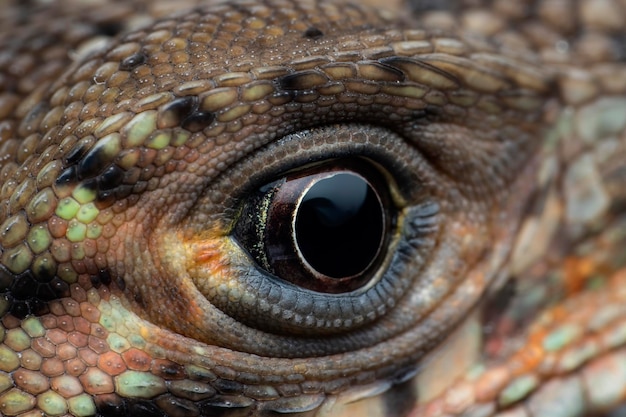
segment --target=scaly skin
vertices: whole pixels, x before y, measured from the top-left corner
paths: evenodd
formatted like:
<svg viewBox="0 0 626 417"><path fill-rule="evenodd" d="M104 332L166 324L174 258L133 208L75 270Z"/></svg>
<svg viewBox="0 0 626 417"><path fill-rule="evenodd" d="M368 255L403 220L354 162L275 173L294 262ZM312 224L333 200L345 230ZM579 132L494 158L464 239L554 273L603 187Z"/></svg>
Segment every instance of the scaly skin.
<svg viewBox="0 0 626 417"><path fill-rule="evenodd" d="M328 1L255 0L217 4L209 2L78 2L67 0L51 5L8 3L0 11L0 264L0 415L256 416L285 415L346 416L567 416L618 415L626 395L626 2L618 0L477 1L443 10L387 4L388 11ZM366 288L333 296L306 290L262 271L233 236L253 191L288 171L309 163L349 155L367 157L385 169L398 219L376 278Z"/></svg>

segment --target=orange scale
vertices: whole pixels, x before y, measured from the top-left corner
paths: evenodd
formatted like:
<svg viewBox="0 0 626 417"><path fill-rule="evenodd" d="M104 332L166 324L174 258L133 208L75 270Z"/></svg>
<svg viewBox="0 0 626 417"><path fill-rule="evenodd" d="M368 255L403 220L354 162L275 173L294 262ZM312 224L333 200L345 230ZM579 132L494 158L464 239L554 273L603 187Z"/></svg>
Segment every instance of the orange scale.
<svg viewBox="0 0 626 417"><path fill-rule="evenodd" d="M122 357L129 369L140 371L148 371L150 368L152 359L149 355L144 352L136 348L132 348L122 353Z"/></svg>
<svg viewBox="0 0 626 417"><path fill-rule="evenodd" d="M110 351L105 353L98 358L97 366L104 372L109 375L113 376L118 375L127 370L127 366L122 358L117 352Z"/></svg>

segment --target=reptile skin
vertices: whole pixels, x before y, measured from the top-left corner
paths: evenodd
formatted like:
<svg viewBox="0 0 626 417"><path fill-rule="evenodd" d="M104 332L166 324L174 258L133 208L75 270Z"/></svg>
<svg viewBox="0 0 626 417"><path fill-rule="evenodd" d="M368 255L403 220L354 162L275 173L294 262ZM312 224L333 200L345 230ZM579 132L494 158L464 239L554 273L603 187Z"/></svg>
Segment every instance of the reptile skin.
<svg viewBox="0 0 626 417"><path fill-rule="evenodd" d="M626 2L622 0L475 0L373 5L324 0L248 0L227 2L103 1L6 1L0 8L0 415L10 416L385 416L558 417L626 415L626 154ZM376 277L367 287L333 295L305 289L262 269L235 236L254 191L288 172L331 159L362 158L382 167L397 216Z"/></svg>

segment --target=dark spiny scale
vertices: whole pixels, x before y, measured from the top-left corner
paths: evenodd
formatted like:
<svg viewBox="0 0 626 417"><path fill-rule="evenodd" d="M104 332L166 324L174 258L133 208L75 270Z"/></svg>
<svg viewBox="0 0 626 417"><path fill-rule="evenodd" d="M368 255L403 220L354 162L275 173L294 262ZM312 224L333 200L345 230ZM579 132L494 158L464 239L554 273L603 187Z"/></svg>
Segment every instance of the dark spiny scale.
<svg viewBox="0 0 626 417"><path fill-rule="evenodd" d="M17 277L13 282L13 284L10 289L10 293L15 299L20 300L25 300L31 298L33 295L33 289L37 288L38 284L31 272L25 272Z"/></svg>
<svg viewBox="0 0 626 417"><path fill-rule="evenodd" d="M35 280L41 283L48 283L55 277L56 271L56 266L53 261L38 263L33 266L33 276Z"/></svg>
<svg viewBox="0 0 626 417"><path fill-rule="evenodd" d="M63 163L66 167L74 165L78 163L83 157L87 152L90 144L83 140L81 140L74 145L65 155L63 159Z"/></svg>
<svg viewBox="0 0 626 417"><path fill-rule="evenodd" d="M308 90L325 85L329 81L327 77L318 71L302 71L302 72L286 75L277 79L278 87L283 90Z"/></svg>
<svg viewBox="0 0 626 417"><path fill-rule="evenodd" d="M54 288L49 285L41 285L41 284L37 287L36 296L41 300L46 301L50 301L56 299L58 295L55 290Z"/></svg>
<svg viewBox="0 0 626 417"><path fill-rule="evenodd" d="M139 51L125 58L120 62L119 67L120 71L131 71L137 67L143 64L147 61L147 56L144 51Z"/></svg>
<svg viewBox="0 0 626 417"><path fill-rule="evenodd" d="M185 97L179 97L164 105L159 109L160 115L170 117L177 119L179 124L183 120L190 116L198 110L198 104L200 101L197 96L189 96ZM173 127L172 125L167 127Z"/></svg>
<svg viewBox="0 0 626 417"><path fill-rule="evenodd" d="M111 165L100 175L97 177L97 181L98 189L107 191L115 188L121 184L123 180L124 176L124 172L121 168L116 165Z"/></svg>
<svg viewBox="0 0 626 417"><path fill-rule="evenodd" d="M26 301L29 311L29 315L41 316L49 313L50 311L49 305L47 301L39 299L34 298Z"/></svg>
<svg viewBox="0 0 626 417"><path fill-rule="evenodd" d="M92 178L104 170L112 161L116 155L112 154L106 148L109 144L105 141L99 141L84 155L78 164L77 174L79 179Z"/></svg>
<svg viewBox="0 0 626 417"><path fill-rule="evenodd" d="M55 277L49 284L52 290L57 294L57 298L68 297L71 295L69 285L59 277Z"/></svg>
<svg viewBox="0 0 626 417"><path fill-rule="evenodd" d="M43 300L50 300L68 295L69 290L69 286L63 281L59 277L54 277L47 283L43 283L39 284L38 289L38 295L40 292L42 296L40 298Z"/></svg>
<svg viewBox="0 0 626 417"><path fill-rule="evenodd" d="M5 300L8 304L8 311L16 317L20 319L23 319L30 315L40 316L49 313L50 310L46 301L40 300L36 298L31 298L27 300L17 300L10 295L6 295Z"/></svg>
<svg viewBox="0 0 626 417"><path fill-rule="evenodd" d="M12 315L20 319L23 319L28 316L30 312L30 308L25 300L19 301L10 299L10 306L9 310Z"/></svg>
<svg viewBox="0 0 626 417"><path fill-rule="evenodd" d="M304 33L304 37L312 39L318 39L324 36L324 34L321 30L316 27L311 27L307 28Z"/></svg>
<svg viewBox="0 0 626 417"><path fill-rule="evenodd" d="M99 191L98 198L95 203L96 207L100 210L102 210L112 206L117 200L117 189L113 190Z"/></svg>
<svg viewBox="0 0 626 417"><path fill-rule="evenodd" d="M188 130L193 133L199 132L210 125L215 119L215 114L211 112L205 112L199 111L190 115L182 121L181 125L184 129Z"/></svg>
<svg viewBox="0 0 626 417"><path fill-rule="evenodd" d="M109 285L111 282L111 278L110 271L107 269L101 269L97 274L90 277L92 285L96 286L94 287L98 287L101 285Z"/></svg>
<svg viewBox="0 0 626 417"><path fill-rule="evenodd" d="M62 171L60 175L56 178L55 184L57 187L61 187L70 186L75 184L78 182L77 165L73 165L68 168Z"/></svg>
<svg viewBox="0 0 626 417"><path fill-rule="evenodd" d="M171 128L179 126L193 133L198 132L209 126L215 119L216 115L211 112L199 110L199 100L197 96L187 96L178 98L160 108L157 123L158 129Z"/></svg>

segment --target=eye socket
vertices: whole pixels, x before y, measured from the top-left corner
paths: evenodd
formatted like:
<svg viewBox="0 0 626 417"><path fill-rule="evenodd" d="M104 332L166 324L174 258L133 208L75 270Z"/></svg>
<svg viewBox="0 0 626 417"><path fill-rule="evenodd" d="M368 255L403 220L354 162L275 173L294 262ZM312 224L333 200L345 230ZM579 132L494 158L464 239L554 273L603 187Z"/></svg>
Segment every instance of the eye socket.
<svg viewBox="0 0 626 417"><path fill-rule="evenodd" d="M260 188L246 203L234 232L235 236L263 269L284 280L310 290L326 293L342 293L352 291L367 285L372 279L385 256L384 248L388 247L391 233L396 221L396 214L384 176L374 164L363 159L343 159L327 162L288 174Z"/></svg>

